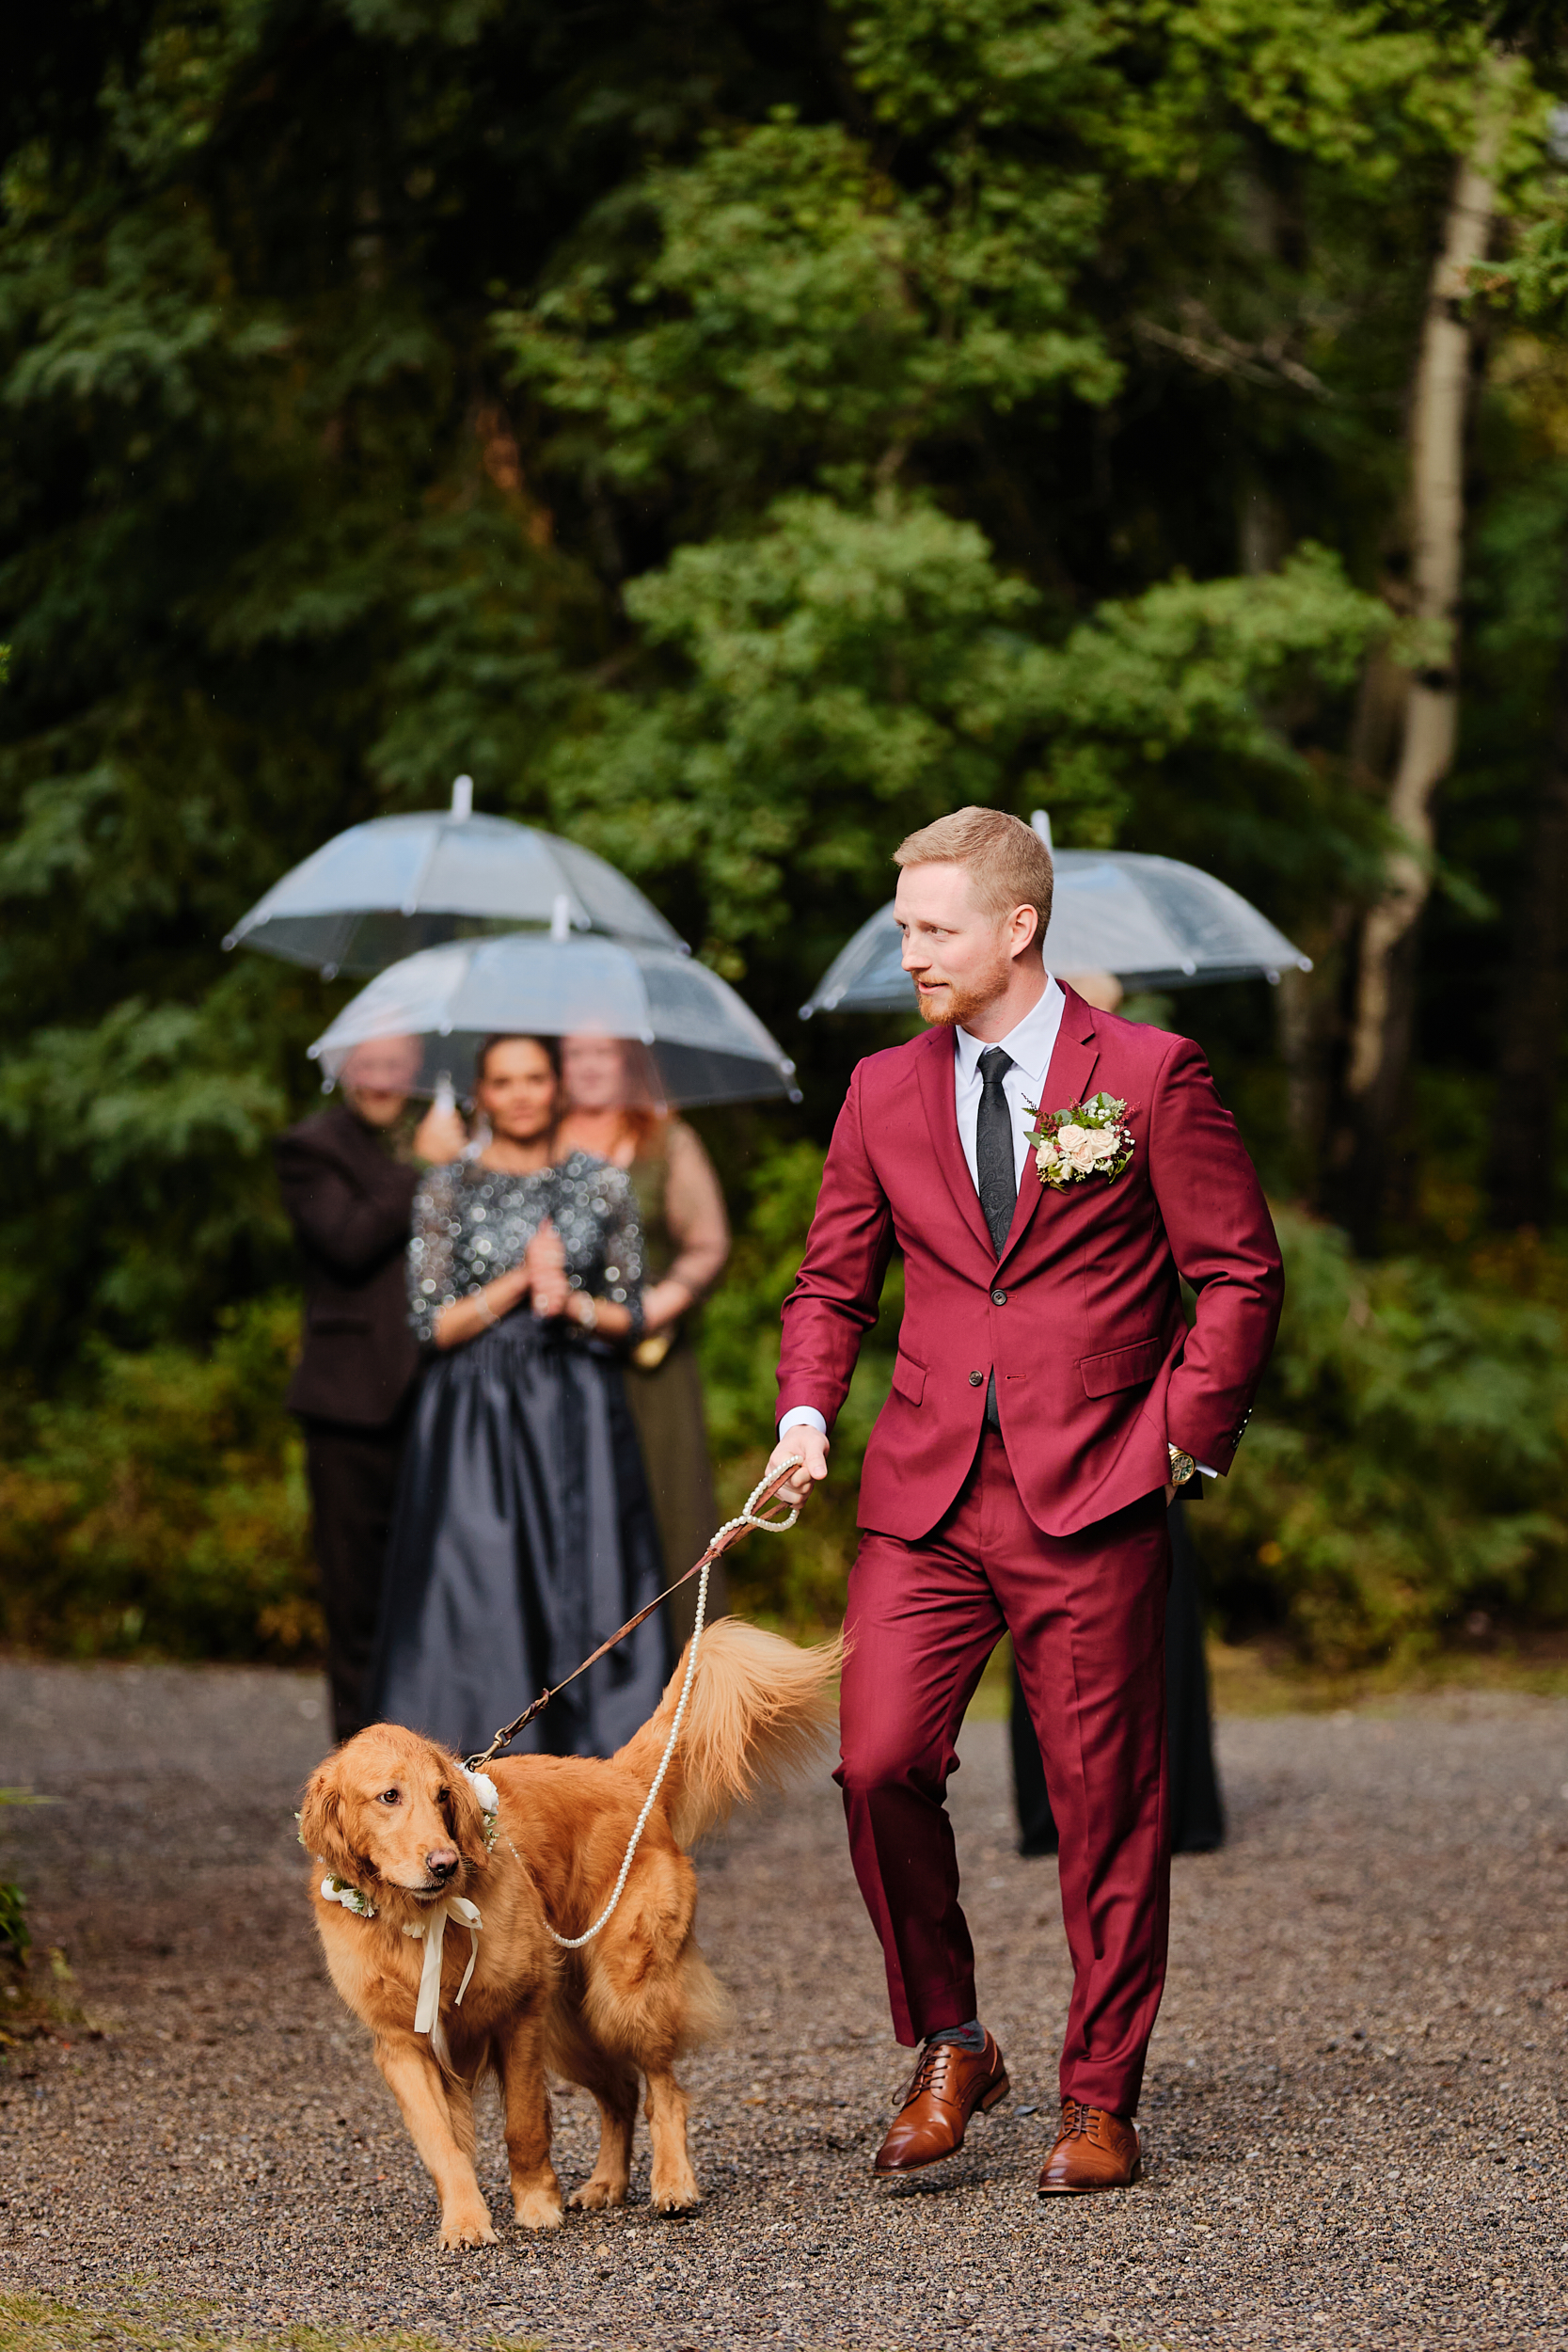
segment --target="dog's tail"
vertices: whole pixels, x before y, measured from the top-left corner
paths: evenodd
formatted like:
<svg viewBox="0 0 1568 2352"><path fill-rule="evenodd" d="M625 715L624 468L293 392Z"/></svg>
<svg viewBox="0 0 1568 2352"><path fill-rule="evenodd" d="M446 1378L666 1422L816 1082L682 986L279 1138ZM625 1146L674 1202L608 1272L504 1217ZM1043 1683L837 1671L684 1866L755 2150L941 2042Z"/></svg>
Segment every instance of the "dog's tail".
<svg viewBox="0 0 1568 2352"><path fill-rule="evenodd" d="M811 1761L836 1718L834 1684L844 1659L841 1639L806 1648L733 1617L723 1617L704 1629L679 1741L659 1796L678 1844L689 1847L761 1787L780 1788ZM655 1713L614 1759L650 1783L666 1748L685 1674L685 1651Z"/></svg>

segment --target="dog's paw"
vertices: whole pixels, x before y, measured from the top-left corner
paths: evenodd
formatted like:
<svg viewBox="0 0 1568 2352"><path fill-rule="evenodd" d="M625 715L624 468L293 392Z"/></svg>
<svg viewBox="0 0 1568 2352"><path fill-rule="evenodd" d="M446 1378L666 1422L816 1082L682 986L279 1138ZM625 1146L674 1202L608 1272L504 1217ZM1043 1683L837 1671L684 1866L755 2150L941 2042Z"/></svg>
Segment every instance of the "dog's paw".
<svg viewBox="0 0 1568 2352"><path fill-rule="evenodd" d="M590 2178L571 2193L567 2201L569 2206L577 2210L594 2212L624 2205L626 2195L626 2185L610 2183L595 2178Z"/></svg>
<svg viewBox="0 0 1568 2352"><path fill-rule="evenodd" d="M443 2217L439 2243L444 2250L499 2243L487 2208L481 2204L476 2208L457 2208Z"/></svg>
<svg viewBox="0 0 1568 2352"><path fill-rule="evenodd" d="M684 2179L653 2184L651 2190L651 2202L656 2212L666 2217L679 2217L696 2210L702 2201L701 2193L694 2177L689 2172Z"/></svg>
<svg viewBox="0 0 1568 2352"><path fill-rule="evenodd" d="M535 2188L521 2193L515 2199L515 2217L518 2226L533 2231L553 2230L561 2227L563 2219L563 2211L559 2190L555 2188Z"/></svg>

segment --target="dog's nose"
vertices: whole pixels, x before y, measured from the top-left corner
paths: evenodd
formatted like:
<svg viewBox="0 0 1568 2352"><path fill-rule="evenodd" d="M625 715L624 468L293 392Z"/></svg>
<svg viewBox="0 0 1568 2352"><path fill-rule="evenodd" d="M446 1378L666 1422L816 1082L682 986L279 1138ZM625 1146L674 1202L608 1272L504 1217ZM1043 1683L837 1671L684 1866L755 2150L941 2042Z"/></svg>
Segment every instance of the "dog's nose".
<svg viewBox="0 0 1568 2352"><path fill-rule="evenodd" d="M458 1867L459 1857L455 1851L450 1849L438 1849L429 1851L426 1857L427 1867L433 1876L443 1883L453 1874Z"/></svg>

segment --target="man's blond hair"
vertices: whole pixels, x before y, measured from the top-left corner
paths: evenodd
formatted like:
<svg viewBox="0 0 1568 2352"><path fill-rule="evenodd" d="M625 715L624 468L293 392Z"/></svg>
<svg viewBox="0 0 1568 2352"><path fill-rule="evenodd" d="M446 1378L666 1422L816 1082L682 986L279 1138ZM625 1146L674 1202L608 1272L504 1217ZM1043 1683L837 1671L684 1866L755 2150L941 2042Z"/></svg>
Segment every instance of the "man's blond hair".
<svg viewBox="0 0 1568 2352"><path fill-rule="evenodd" d="M979 806L966 806L908 835L895 851L894 861L898 867L937 863L961 866L969 875L977 899L998 920L1022 905L1034 905L1039 918L1034 946L1040 948L1050 921L1053 889L1053 870L1050 851L1034 829L1009 814Z"/></svg>

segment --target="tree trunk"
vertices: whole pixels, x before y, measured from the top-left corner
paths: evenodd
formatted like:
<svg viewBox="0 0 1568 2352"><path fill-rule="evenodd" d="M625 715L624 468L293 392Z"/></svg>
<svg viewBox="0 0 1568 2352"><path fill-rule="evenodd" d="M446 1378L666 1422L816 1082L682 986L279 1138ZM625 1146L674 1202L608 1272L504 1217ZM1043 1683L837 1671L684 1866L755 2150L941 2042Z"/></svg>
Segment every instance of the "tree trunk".
<svg viewBox="0 0 1568 2352"><path fill-rule="evenodd" d="M1484 258L1494 215L1493 169L1501 131L1498 110L1487 92L1471 152L1459 167L1449 209L1443 248L1432 274L1416 377L1411 424L1412 613L1443 634L1442 657L1412 676L1405 698L1399 758L1388 798L1388 814L1402 839L1388 860L1385 897L1369 912L1362 928L1345 1083L1352 1131L1339 1207L1360 1250L1375 1249L1388 1190L1392 1147L1404 1094L1414 1024L1417 930L1429 890L1435 792L1452 761L1457 727L1457 626L1464 548L1464 453L1473 335L1459 308L1472 266Z"/></svg>
<svg viewBox="0 0 1568 2352"><path fill-rule="evenodd" d="M1563 966L1568 893L1568 651L1566 645L1558 664L1553 738L1527 843L1524 881L1515 911L1507 990L1498 1018L1498 1106L1490 1175L1491 1216L1499 1227L1547 1229L1555 1209L1555 1134L1564 1004Z"/></svg>

